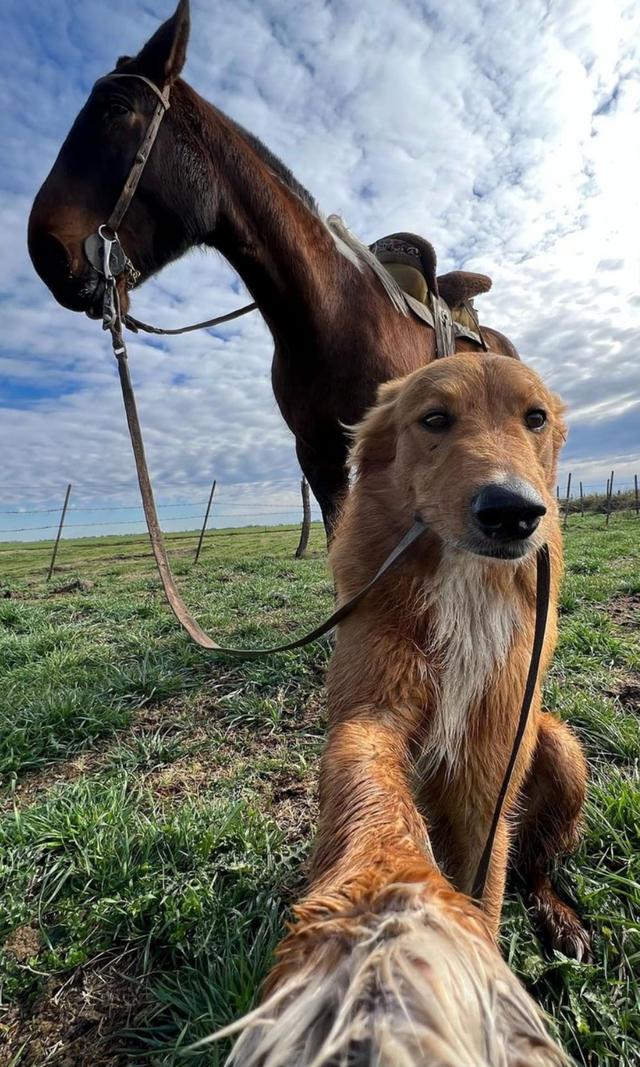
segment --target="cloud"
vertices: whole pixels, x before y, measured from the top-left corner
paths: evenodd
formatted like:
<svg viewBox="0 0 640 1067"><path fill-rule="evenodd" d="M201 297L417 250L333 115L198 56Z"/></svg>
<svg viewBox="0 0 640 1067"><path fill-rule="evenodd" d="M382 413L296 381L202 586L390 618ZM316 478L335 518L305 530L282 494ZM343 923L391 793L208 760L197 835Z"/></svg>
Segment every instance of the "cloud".
<svg viewBox="0 0 640 1067"><path fill-rule="evenodd" d="M586 0L556 3L472 0L437 6L415 0L384 6L373 0L288 5L281 0L223 0L214 6L196 2L186 78L205 96L261 137L293 170L327 212L338 210L365 241L400 228L423 233L435 243L442 271L460 266L491 274L495 287L479 303L483 321L504 331L569 404L571 432L562 467L603 483L613 462L627 481L640 466L640 435L637 431L639 304L640 11L621 0L598 6ZM3 325L0 337L0 450L4 499L47 503L72 479L87 503L107 485L134 487L132 465L110 347L97 325L58 307L35 276L25 251L28 208L92 82L122 53L134 53L168 11L166 4L119 0L110 3L26 0L5 26L0 137L3 148L0 267ZM298 471L292 439L277 409L270 386L271 337L257 315L218 330L172 339L134 339L129 347L153 474L162 488L185 482L185 494L203 493L213 474L239 500L251 481L254 502L286 488L296 500ZM177 326L232 309L247 299L243 285L219 256L194 251L135 294L135 314L148 321Z"/></svg>

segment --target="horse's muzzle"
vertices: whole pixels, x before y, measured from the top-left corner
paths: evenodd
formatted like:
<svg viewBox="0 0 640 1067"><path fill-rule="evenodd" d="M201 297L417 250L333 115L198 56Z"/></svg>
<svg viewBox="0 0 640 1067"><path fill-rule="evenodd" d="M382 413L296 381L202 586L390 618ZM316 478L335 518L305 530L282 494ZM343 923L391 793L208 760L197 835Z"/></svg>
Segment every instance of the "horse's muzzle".
<svg viewBox="0 0 640 1067"><path fill-rule="evenodd" d="M93 317L101 317L101 280L99 274L81 253L79 265L64 243L50 232L37 232L29 234L29 251L35 270L59 303L69 310L88 313Z"/></svg>

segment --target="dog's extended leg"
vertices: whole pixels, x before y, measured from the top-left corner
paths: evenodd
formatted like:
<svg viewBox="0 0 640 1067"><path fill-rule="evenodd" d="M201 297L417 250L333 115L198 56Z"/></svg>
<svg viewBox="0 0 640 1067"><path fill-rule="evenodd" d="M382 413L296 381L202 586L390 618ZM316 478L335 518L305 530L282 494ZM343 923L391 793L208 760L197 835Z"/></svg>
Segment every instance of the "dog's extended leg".
<svg viewBox="0 0 640 1067"><path fill-rule="evenodd" d="M329 1067L348 1063L360 1067L418 1064L457 1067L461 1064L543 1067L559 1067L567 1061L546 1033L540 1013L501 958L481 911L448 884L433 860L425 824L414 805L409 784L409 763L402 723L380 714L380 719L351 719L332 728L322 764L320 832L313 862L311 888L295 910L296 922L277 951L277 962L267 981L267 999L250 1015L222 1033L243 1032L228 1062L236 1067Z"/></svg>
<svg viewBox="0 0 640 1067"><path fill-rule="evenodd" d="M553 863L560 856L574 850L579 840L580 820L586 791L587 765L581 745L567 726L549 713L543 713L540 718L539 734L533 760L521 796L522 816L518 831L514 853L514 866L517 879L522 885L544 937L552 947L579 960L588 960L591 956L589 935L574 909L559 896L552 884L550 875Z"/></svg>

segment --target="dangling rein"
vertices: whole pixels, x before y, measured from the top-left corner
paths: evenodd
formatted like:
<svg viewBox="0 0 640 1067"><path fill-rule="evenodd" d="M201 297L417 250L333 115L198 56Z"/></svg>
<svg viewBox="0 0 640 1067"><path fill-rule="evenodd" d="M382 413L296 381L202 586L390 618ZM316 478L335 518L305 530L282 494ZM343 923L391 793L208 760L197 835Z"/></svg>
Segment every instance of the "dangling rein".
<svg viewBox="0 0 640 1067"><path fill-rule="evenodd" d="M149 474L123 333L123 326L160 334L178 334L228 321L254 309L256 305L252 304L215 319L174 330L163 330L150 326L128 316L122 317L116 277L131 267L117 236L117 230L131 202L158 132L161 121L169 107L169 85L162 90L143 75L115 73L102 80L125 77L141 79L153 92L158 102L115 208L107 222L85 240L85 251L90 262L104 276L103 329L110 331L118 369L145 517L153 552L167 600L176 618L195 643L203 649L250 659L303 647L326 635L351 613L388 572L404 557L408 550L428 529L419 517L382 564L371 580L357 593L317 627L298 638L286 643L262 648L242 649L221 646L204 631L193 617L183 600L173 577L158 518ZM490 830L476 874L471 896L478 901L482 900L497 829L522 740L526 729L536 685L547 620L550 591L550 560L548 548L545 544L537 551L536 606L534 637L528 674L512 749L496 804Z"/></svg>

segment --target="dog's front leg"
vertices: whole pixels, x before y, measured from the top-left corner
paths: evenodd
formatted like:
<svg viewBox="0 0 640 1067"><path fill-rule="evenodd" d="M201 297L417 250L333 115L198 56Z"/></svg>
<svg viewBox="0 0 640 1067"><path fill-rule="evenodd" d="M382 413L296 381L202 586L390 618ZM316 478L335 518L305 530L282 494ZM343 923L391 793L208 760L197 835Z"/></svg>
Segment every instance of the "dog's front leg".
<svg viewBox="0 0 640 1067"><path fill-rule="evenodd" d="M368 714L337 723L331 730L321 764L320 781L320 818L312 864L313 885L318 888L351 877L355 871L379 864L381 876L387 877L392 867L414 862L424 863L426 856L433 863L426 825L416 808L411 789L408 741L403 723L381 713L375 718Z"/></svg>
<svg viewBox="0 0 640 1067"><path fill-rule="evenodd" d="M260 1006L234 1028L244 1030L228 1062L237 1067L332 1067L339 1063L397 1067L401 1064L530 1064L536 1067L561 1067L566 1061L547 1036L538 1011L500 957L481 911L448 884L432 858L425 824L414 806L410 788L407 743L397 721L380 716L353 718L333 726L322 764L320 833L314 857L312 884L295 911L296 920L277 952L277 961L267 981L267 997Z"/></svg>

